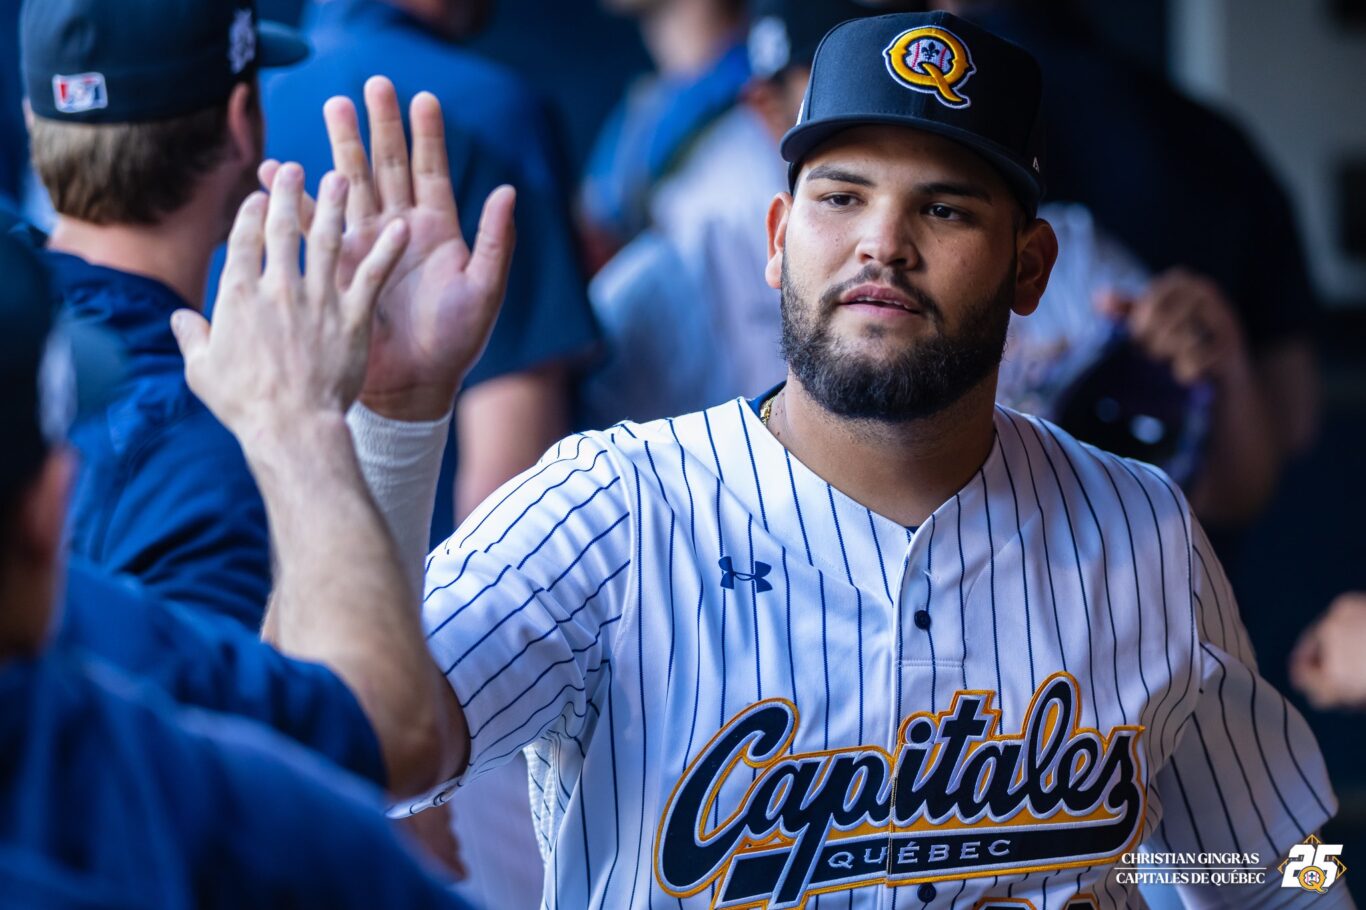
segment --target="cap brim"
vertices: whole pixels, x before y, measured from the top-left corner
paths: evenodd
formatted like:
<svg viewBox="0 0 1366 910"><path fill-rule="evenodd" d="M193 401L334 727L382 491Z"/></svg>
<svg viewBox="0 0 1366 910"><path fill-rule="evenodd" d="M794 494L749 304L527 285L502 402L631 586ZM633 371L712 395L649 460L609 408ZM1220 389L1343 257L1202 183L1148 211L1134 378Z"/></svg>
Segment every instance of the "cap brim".
<svg viewBox="0 0 1366 910"><path fill-rule="evenodd" d="M1042 179L1017 161L1007 150L973 133L933 120L923 120L900 114L882 116L865 114L846 117L836 117L796 126L785 135L781 144L781 155L789 164L789 184L794 189L801 164L815 148L842 131L860 126L886 124L932 133L958 142L982 157L1000 172L1020 201L1031 215L1035 214L1045 189Z"/></svg>
<svg viewBox="0 0 1366 910"><path fill-rule="evenodd" d="M300 31L284 24L270 21L260 21L257 27L258 44L257 51L257 63L259 67L266 68L289 66L307 58L311 52L310 44Z"/></svg>

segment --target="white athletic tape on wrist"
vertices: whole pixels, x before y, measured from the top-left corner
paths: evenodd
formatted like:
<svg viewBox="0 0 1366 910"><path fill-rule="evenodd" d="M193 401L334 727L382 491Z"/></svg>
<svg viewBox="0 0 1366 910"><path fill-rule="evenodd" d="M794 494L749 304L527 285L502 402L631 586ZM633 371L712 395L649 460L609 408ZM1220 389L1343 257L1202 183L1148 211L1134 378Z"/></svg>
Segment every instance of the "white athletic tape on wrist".
<svg viewBox="0 0 1366 910"><path fill-rule="evenodd" d="M358 459L367 483L387 523L414 591L420 597L423 592L423 577L437 485L452 414L433 421L402 421L386 418L356 402L347 414L347 421L354 439Z"/></svg>

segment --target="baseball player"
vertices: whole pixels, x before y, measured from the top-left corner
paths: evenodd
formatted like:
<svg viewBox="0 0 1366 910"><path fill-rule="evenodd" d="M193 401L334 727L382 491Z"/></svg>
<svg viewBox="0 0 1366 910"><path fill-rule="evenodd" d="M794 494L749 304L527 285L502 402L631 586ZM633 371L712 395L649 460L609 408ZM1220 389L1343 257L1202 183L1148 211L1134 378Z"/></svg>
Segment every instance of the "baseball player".
<svg viewBox="0 0 1366 910"><path fill-rule="evenodd" d="M1184 867L1208 862L1253 871L1223 890L1184 874L1192 902L1351 906L1344 888L1284 891L1275 865L1334 814L1335 802L1308 726L1258 674L1228 582L1180 491L1158 470L1081 445L1045 422L994 406L994 383L1010 312L1026 317L1042 296L1057 249L1050 227L1033 216L1042 191L1038 68L1025 52L960 19L939 13L874 17L838 25L820 45L800 120L782 143L792 186L769 210L770 283L782 289L787 383L752 401L738 399L686 417L574 435L487 501L427 562L423 615L430 666L379 603L343 610L282 597L271 607L282 646L334 665L372 713L406 722L379 726L394 790L419 794L400 808L417 812L524 749L543 856L547 907L1140 907L1135 850ZM415 476L436 467L421 438L443 439L441 412L477 346L454 330L418 346L390 333L350 421L362 462L392 524L422 520ZM376 174L355 153L358 136L339 136L338 163L362 212L390 212L433 193L420 167L409 177L402 134L387 126L374 134ZM465 281L448 298L475 327L494 304ZM205 370L191 383L232 426L232 392ZM396 326L432 302L398 288L379 303ZM396 388L424 399L426 424L389 420ZM482 273L505 249L456 255ZM356 638L373 630L388 646L359 658ZM416 122L414 161L432 144Z"/></svg>

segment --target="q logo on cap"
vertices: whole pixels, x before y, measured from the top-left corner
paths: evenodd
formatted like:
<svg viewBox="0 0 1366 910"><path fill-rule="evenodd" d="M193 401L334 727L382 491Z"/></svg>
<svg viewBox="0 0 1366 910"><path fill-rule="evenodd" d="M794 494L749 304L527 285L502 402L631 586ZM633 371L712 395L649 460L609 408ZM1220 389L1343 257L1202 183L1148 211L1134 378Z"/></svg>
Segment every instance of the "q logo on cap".
<svg viewBox="0 0 1366 910"><path fill-rule="evenodd" d="M970 99L955 90L976 71L969 52L963 41L950 31L933 25L908 30L898 35L883 52L889 73L900 83L910 89L935 95L941 103L952 108L965 108L971 104Z"/></svg>

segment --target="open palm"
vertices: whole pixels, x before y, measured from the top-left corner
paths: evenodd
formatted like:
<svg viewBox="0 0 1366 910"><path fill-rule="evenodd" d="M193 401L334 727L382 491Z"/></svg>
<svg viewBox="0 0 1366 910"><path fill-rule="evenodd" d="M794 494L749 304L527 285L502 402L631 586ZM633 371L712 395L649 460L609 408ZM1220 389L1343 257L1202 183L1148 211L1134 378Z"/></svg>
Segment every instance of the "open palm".
<svg viewBox="0 0 1366 910"><path fill-rule="evenodd" d="M515 195L511 187L500 187L486 201L472 251L461 234L446 151L440 102L428 92L415 96L409 109L414 141L410 158L397 95L390 80L375 76L364 86L373 155L368 156L360 135L357 112L349 98L331 98L323 110L336 168L351 183L337 280L344 288L386 224L401 218L408 226L409 243L380 295L376 308L362 401L385 416L402 419L432 419L449 411L461 380L483 351L504 295L514 242L512 215ZM262 170L264 183L271 185L273 164Z"/></svg>

